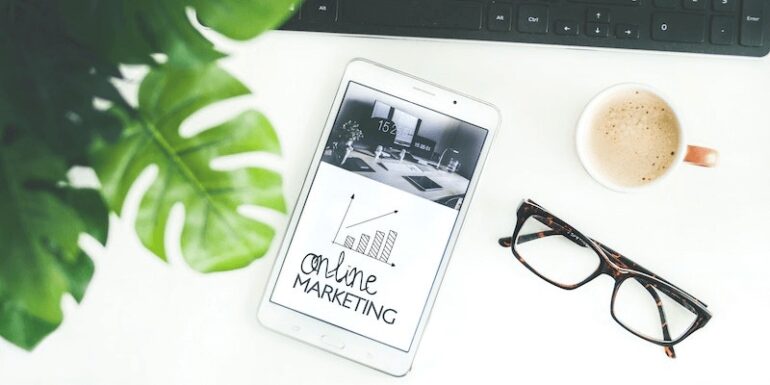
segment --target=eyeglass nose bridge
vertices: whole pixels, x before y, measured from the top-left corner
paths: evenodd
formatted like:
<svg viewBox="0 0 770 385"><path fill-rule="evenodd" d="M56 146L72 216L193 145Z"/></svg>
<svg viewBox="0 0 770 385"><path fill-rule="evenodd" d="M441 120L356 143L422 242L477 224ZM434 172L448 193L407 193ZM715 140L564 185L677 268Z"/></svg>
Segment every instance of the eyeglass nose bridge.
<svg viewBox="0 0 770 385"><path fill-rule="evenodd" d="M621 260L621 256L608 249L601 244L591 239L592 244L602 260L602 262L598 270L598 274L606 274L614 278L616 282L623 280L630 272L635 270L630 266L629 266Z"/></svg>
<svg viewBox="0 0 770 385"><path fill-rule="evenodd" d="M600 274L606 274L610 276L617 282L623 280L628 273L629 270L622 265L622 263L617 263L620 261L613 260L611 256L607 255L604 251L600 249L600 255L602 259L602 263L600 264L599 271Z"/></svg>

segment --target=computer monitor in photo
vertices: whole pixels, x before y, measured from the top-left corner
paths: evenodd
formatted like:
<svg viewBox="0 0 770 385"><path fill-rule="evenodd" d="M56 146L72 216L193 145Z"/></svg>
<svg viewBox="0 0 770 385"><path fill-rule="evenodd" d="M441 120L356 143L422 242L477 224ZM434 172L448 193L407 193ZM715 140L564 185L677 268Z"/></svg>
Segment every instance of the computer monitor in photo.
<svg viewBox="0 0 770 385"><path fill-rule="evenodd" d="M415 134L412 144L411 151L412 155L416 156L429 161L433 160L434 154L434 150L436 145L436 141L424 137L420 135Z"/></svg>
<svg viewBox="0 0 770 385"><path fill-rule="evenodd" d="M394 144L403 147L409 148L411 146L420 124L421 120L400 110L395 109L393 113L392 121L394 122L396 128L395 131Z"/></svg>
<svg viewBox="0 0 770 385"><path fill-rule="evenodd" d="M380 139L381 143L393 147L410 149L422 120L399 109L397 109L379 100L375 100L372 109L371 118L377 122L377 134L375 138Z"/></svg>

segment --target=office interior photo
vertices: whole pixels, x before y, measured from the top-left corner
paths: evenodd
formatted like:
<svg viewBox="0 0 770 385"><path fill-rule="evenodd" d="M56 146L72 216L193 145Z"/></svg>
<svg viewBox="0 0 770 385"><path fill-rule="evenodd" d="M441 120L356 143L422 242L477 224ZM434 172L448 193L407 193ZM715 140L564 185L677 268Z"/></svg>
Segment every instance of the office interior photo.
<svg viewBox="0 0 770 385"><path fill-rule="evenodd" d="M460 208L472 177L486 136L487 130L360 84L351 83L348 87L341 107L326 145L322 160L363 176L455 209Z"/></svg>

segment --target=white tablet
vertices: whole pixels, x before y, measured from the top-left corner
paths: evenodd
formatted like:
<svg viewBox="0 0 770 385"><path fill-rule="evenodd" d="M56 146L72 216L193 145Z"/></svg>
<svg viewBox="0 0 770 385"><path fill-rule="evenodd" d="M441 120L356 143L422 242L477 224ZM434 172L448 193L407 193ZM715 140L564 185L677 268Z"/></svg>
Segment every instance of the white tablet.
<svg viewBox="0 0 770 385"><path fill-rule="evenodd" d="M491 105L436 85L364 60L355 60L349 64L335 98L268 283L259 311L259 319L263 325L278 332L393 375L404 375L409 371L460 229L466 214L495 130L499 124L499 111Z"/></svg>

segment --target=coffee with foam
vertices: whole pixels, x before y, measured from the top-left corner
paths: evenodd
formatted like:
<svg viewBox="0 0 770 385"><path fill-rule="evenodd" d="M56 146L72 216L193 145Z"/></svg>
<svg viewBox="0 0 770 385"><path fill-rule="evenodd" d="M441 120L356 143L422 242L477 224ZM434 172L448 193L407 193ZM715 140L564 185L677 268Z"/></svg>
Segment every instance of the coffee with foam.
<svg viewBox="0 0 770 385"><path fill-rule="evenodd" d="M674 164L680 144L680 124L671 107L660 97L649 91L641 89L627 89L614 95L597 108L588 133L588 151L598 172L617 185L628 187L637 187L650 183L666 173Z"/></svg>

